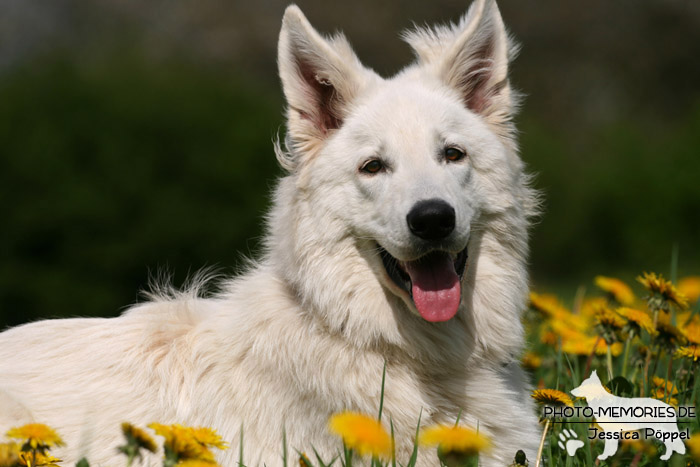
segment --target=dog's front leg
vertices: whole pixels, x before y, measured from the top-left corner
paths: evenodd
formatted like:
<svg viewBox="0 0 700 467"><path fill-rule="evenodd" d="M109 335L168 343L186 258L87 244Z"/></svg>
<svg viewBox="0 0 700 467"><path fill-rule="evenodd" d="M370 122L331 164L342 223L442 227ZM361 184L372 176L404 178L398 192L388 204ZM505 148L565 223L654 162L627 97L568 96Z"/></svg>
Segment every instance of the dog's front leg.
<svg viewBox="0 0 700 467"><path fill-rule="evenodd" d="M530 391L526 376L517 363L511 363L501 367L480 368L471 373L471 377L468 383L467 406L464 419L471 423L477 422L480 428L492 438L493 450L480 458L480 465L487 467L508 465L512 463L517 450L523 450L531 464L535 459L541 433L541 427L538 423L533 400L530 396Z"/></svg>

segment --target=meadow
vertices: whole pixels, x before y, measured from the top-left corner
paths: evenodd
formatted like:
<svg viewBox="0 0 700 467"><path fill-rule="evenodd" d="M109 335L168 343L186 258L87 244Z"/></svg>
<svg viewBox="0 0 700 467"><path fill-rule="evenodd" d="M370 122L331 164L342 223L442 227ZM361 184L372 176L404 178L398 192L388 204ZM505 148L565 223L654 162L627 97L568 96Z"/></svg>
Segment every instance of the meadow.
<svg viewBox="0 0 700 467"><path fill-rule="evenodd" d="M0 2L2 49L0 56L0 195L5 229L0 229L0 328L51 317L115 316L144 290L153 271L166 270L178 285L195 270L213 265L231 273L244 255L255 257L271 188L279 172L270 142L282 128L282 104L274 52L281 14L287 2L240 3L220 0L198 4L176 0L168 5L172 27L162 28L164 11L160 3L104 2ZM544 213L533 228L531 266L535 288L525 320L529 344L522 357L543 404L585 407L586 402L566 398L594 369L612 393L627 397L656 397L681 406L698 404L698 280L686 276L700 272L699 230L700 108L697 16L689 3L643 0L631 8L617 2L556 3L535 9L523 2L500 2L508 24L524 48L513 66L513 83L528 95L517 121L522 156L545 198ZM325 31L344 28L368 64L387 75L412 58L393 33L415 20L444 21L463 13L464 2L388 2L378 11L376 2L328 4L302 1ZM165 443L165 465L212 465L213 453L224 446L206 429L164 426L155 438L129 425L125 426L124 465L139 465L138 452ZM594 465L604 443L586 439L589 424L559 417L541 422L547 427L541 465ZM37 425L0 439L0 466L67 464L48 457L61 436ZM351 450L371 457L374 446L379 464L395 464L386 448L392 426L378 411L339 428L337 465L351 462L341 440L353 445L352 426L373 436ZM432 449L441 444L446 465L473 464L489 443L471 427L441 427L422 441ZM660 465L660 442L622 443L616 455L598 465ZM700 462L698 419L678 425L694 434L686 456L673 455L671 466ZM635 279L643 267L665 272L675 287L652 291ZM279 440L285 465L318 465L332 463L297 451ZM558 446L565 429L584 443L572 457ZM666 269L670 244L678 244L683 254ZM597 278L595 272L617 275L627 283ZM241 48L240 31L247 31L251 39ZM396 459L396 465L411 465L410 459Z"/></svg>
<svg viewBox="0 0 700 467"><path fill-rule="evenodd" d="M531 292L529 307L523 318L527 330L529 347L522 357L522 365L530 371L534 386L532 397L538 402L543 433L536 459L527 459L521 451L514 456L512 466L683 466L700 464L700 423L695 410L700 394L698 363L700 356L700 276L677 278L672 266L672 281L654 273L644 273L636 277L635 288L614 277L596 276L594 293L588 294L580 287L569 306L553 294ZM417 426L413 457L398 460L393 453L391 420L382 414L384 380L382 376L382 397L377 414L339 413L330 418L328 429L338 436L338 455L332 459L324 459L316 454L297 451L281 439L279 455L284 466L297 465L303 467L350 466L360 458L371 459L372 467L416 466L416 449L434 449L442 465L449 467L476 466L480 455L492 448L489 438L476 427L464 426L458 419L453 426ZM585 410L586 399L573 397L570 393L595 371L609 394L627 398L636 397L655 398L675 408L679 433L688 433L685 455L674 454L668 463L659 459L666 448L655 438L622 439L614 455L602 461L595 458L603 451L604 440L589 435L603 429ZM154 423L149 426L162 441L163 467L216 467L215 449L234 449L216 433L216 427L189 427ZM62 444L61 435L45 425L32 424L10 430L0 448L0 467L66 466L51 454L51 448ZM126 422L122 425L124 444L116 448L125 455L125 466L139 465L142 450L156 452L157 444L149 433ZM243 449L239 449L239 466L246 466ZM83 459L75 467L89 467L89 459Z"/></svg>

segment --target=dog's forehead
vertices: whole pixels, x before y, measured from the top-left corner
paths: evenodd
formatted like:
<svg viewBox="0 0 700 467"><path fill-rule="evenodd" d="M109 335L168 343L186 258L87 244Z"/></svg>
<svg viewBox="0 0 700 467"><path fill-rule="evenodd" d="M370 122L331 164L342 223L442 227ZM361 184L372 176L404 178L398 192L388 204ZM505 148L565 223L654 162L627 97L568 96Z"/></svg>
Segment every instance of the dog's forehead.
<svg viewBox="0 0 700 467"><path fill-rule="evenodd" d="M383 82L378 88L369 102L370 108L375 112L384 116L391 115L395 118L407 120L417 120L423 123L430 117L442 117L435 123L443 123L446 117L459 117L467 112L452 92L445 86L432 83L425 83L416 78L400 76Z"/></svg>
<svg viewBox="0 0 700 467"><path fill-rule="evenodd" d="M436 85L427 84L405 77L400 77L382 82L355 109L348 121L349 126L353 127L357 136L364 137L368 134L377 134L379 128L383 129L379 133L396 143L418 144L422 140L434 140L436 136L458 132L474 118L449 89ZM385 141L386 145L393 142Z"/></svg>

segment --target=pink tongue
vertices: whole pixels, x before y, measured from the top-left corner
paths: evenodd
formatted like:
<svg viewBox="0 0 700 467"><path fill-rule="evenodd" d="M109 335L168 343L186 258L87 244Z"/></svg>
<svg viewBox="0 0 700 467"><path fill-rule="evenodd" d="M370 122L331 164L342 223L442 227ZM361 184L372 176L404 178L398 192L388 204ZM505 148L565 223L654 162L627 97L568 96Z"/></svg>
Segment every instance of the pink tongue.
<svg viewBox="0 0 700 467"><path fill-rule="evenodd" d="M455 271L452 259L445 253L431 254L428 258L404 263L404 266L412 281L412 292L414 302L419 312L424 319L431 322L447 321L455 315L459 307L461 296L461 288L459 278Z"/></svg>

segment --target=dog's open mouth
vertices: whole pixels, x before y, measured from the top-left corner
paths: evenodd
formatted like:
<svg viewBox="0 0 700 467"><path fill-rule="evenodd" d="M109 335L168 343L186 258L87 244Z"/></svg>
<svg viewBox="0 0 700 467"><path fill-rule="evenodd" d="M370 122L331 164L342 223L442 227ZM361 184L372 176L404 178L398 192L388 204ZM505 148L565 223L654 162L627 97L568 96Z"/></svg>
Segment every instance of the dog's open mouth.
<svg viewBox="0 0 700 467"><path fill-rule="evenodd" d="M442 251L434 251L414 261L401 261L396 259L380 246L380 254L387 273L393 282L400 288L409 294L421 316L428 321L435 322L446 321L452 318L457 312L461 299L461 280L465 270L468 256L466 248L456 255Z"/></svg>

